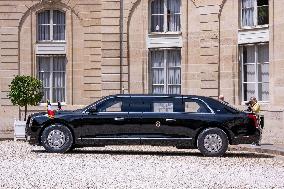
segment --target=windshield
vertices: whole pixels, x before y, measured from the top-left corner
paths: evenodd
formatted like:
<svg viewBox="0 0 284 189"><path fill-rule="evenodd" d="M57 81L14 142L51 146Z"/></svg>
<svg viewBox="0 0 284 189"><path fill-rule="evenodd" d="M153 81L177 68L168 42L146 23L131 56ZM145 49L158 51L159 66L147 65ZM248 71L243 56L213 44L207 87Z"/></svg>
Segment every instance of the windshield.
<svg viewBox="0 0 284 189"><path fill-rule="evenodd" d="M107 99L107 97L105 97L89 105L82 109L83 111L83 112L89 109L90 109L98 104L99 104Z"/></svg>

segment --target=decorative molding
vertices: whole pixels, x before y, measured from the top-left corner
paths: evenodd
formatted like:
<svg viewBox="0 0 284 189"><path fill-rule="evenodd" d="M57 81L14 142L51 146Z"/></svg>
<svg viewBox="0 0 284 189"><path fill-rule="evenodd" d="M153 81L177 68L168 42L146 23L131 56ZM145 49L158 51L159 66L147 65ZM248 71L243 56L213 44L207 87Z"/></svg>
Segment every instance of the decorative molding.
<svg viewBox="0 0 284 189"><path fill-rule="evenodd" d="M181 48L182 46L182 38L181 34L159 34L155 35L148 35L147 40L147 48Z"/></svg>
<svg viewBox="0 0 284 189"><path fill-rule="evenodd" d="M45 3L52 4L60 2L62 0L40 0L41 3Z"/></svg>
<svg viewBox="0 0 284 189"><path fill-rule="evenodd" d="M36 53L37 55L41 55L58 54L66 54L66 44L64 43L44 43L42 44L36 44Z"/></svg>
<svg viewBox="0 0 284 189"><path fill-rule="evenodd" d="M238 36L238 44L242 44L257 43L268 42L269 40L269 29L267 28L265 28L263 29L245 30L239 31Z"/></svg>

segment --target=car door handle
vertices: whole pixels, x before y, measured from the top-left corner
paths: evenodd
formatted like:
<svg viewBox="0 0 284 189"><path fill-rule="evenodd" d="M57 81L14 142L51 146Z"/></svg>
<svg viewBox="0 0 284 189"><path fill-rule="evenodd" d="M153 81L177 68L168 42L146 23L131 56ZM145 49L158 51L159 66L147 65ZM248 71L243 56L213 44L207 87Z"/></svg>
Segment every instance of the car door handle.
<svg viewBox="0 0 284 189"><path fill-rule="evenodd" d="M117 121L123 121L125 119L122 117L115 117L114 120Z"/></svg>
<svg viewBox="0 0 284 189"><path fill-rule="evenodd" d="M175 122L177 120L173 119L166 119L166 122Z"/></svg>

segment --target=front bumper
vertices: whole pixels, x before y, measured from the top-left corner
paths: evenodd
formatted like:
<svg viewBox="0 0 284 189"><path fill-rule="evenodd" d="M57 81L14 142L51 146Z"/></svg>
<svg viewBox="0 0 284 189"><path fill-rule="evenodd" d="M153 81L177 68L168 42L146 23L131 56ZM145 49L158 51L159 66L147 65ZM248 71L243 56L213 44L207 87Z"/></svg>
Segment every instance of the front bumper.
<svg viewBox="0 0 284 189"><path fill-rule="evenodd" d="M40 144L39 139L40 132L41 128L37 127L29 127L29 125L26 125L26 129L25 136L27 142L32 145L38 145Z"/></svg>

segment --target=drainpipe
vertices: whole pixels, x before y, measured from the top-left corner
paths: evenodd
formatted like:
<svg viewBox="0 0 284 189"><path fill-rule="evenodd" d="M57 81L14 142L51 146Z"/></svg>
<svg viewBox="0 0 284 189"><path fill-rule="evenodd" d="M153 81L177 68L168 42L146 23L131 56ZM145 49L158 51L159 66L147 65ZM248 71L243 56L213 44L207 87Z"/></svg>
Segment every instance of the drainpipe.
<svg viewBox="0 0 284 189"><path fill-rule="evenodd" d="M124 8L123 4L123 0L120 0L120 22L119 20L120 27L119 25L120 29L120 93L124 93L124 89L122 88L124 88L122 84L122 77L123 67L122 69L123 61L123 8Z"/></svg>
<svg viewBox="0 0 284 189"><path fill-rule="evenodd" d="M218 15L218 22L219 26L218 31L219 29L218 33L219 37L218 35L218 47L219 45L218 52L218 97L220 96L221 90L221 81L220 83L221 75L221 64L220 66L221 62L221 56L220 58L221 54L221 22L220 24L221 18L221 8Z"/></svg>

